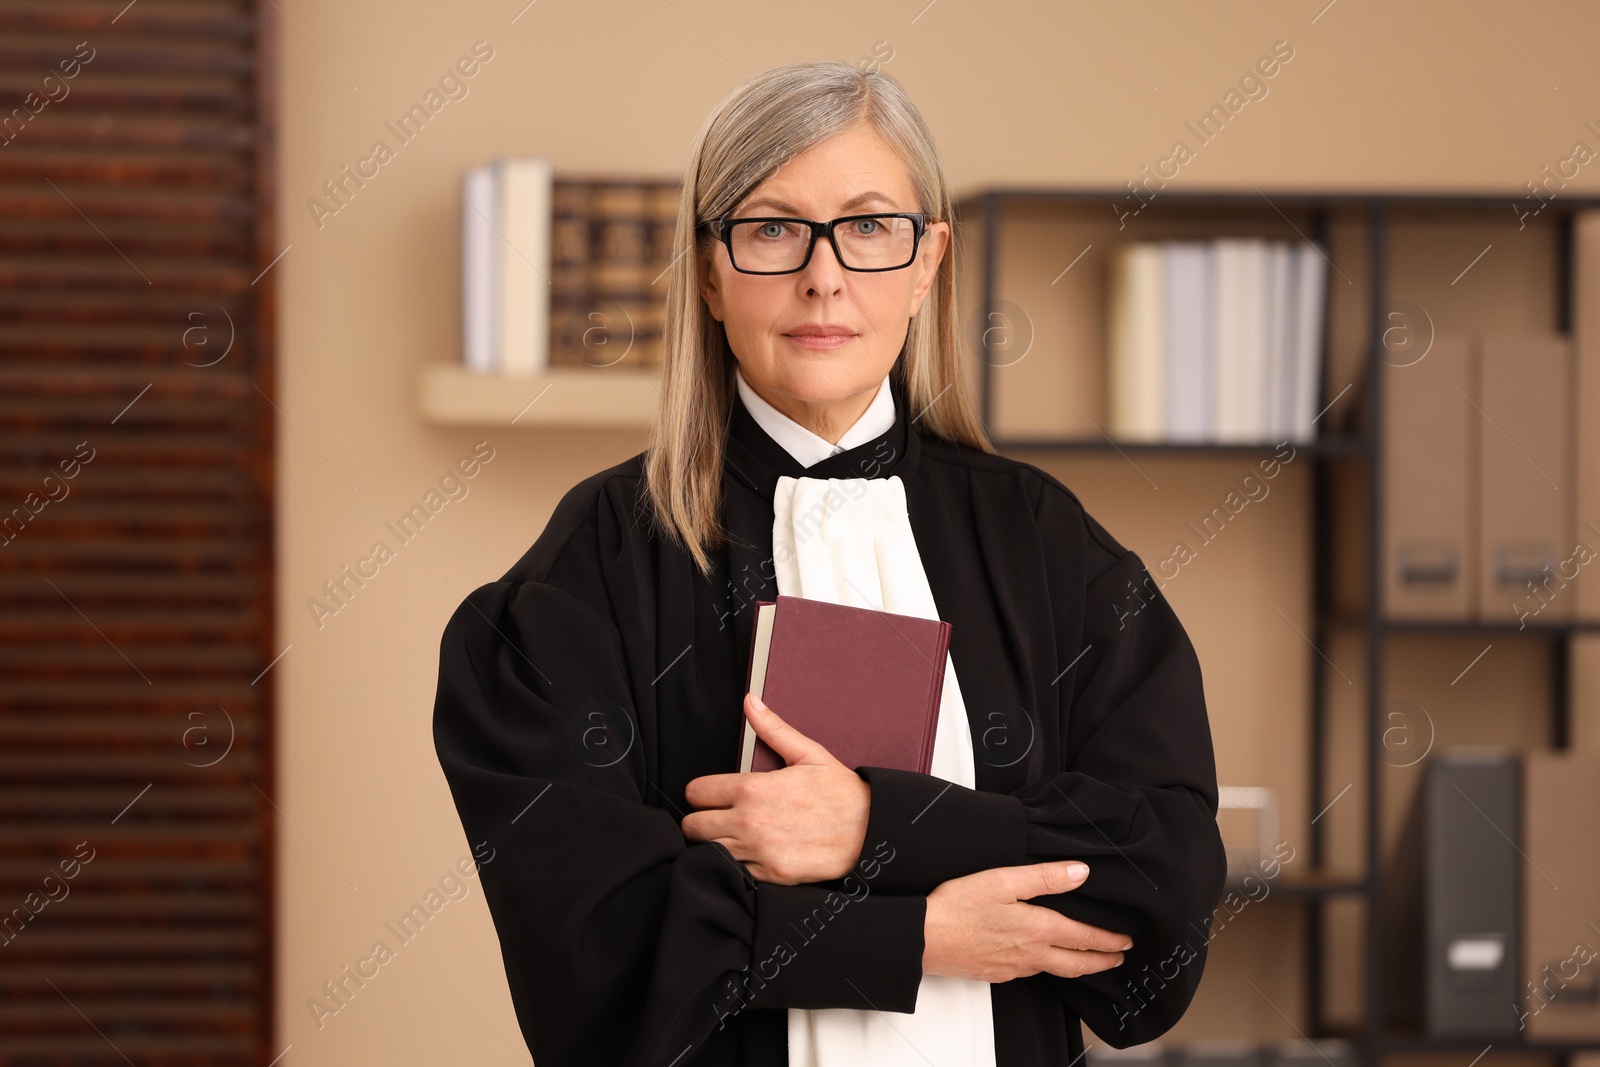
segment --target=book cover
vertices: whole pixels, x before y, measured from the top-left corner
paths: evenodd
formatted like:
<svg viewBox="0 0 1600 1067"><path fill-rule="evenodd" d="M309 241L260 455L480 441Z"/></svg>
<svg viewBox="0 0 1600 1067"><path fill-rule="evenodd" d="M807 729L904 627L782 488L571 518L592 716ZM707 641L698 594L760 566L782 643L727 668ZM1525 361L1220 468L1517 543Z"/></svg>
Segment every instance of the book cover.
<svg viewBox="0 0 1600 1067"><path fill-rule="evenodd" d="M778 594L776 601L758 601L747 669L747 688L793 727L822 745L847 767L878 766L930 773L951 628L948 622ZM762 771L783 768L784 761L744 721L739 771Z"/></svg>

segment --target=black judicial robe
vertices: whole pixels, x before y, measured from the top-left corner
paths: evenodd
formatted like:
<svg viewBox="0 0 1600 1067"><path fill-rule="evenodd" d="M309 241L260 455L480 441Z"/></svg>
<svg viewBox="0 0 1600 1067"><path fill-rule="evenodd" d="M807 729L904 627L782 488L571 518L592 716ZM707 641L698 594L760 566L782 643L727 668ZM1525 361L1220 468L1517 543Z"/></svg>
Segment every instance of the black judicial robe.
<svg viewBox="0 0 1600 1067"><path fill-rule="evenodd" d="M686 553L649 528L639 455L584 480L564 495L535 544L501 579L473 590L445 626L433 726L437 752L469 841L494 847L481 873L520 1026L538 1067L621 1064L631 1067L778 1067L787 1063L788 1007L913 1011L920 979L926 895L944 881L993 867L1082 858L1092 871L1079 889L1030 901L1134 939L1119 968L1073 979L1043 973L990 986L998 1067L1073 1063L1084 1046L1079 1020L1116 1048L1164 1034L1187 1009L1199 981L1224 876L1213 752L1197 656L1180 622L1134 553L1122 547L1057 479L1031 465L952 444L908 423L904 391L896 382L896 423L883 436L804 468L760 428L735 395L724 469L724 517L736 541L715 551L716 572L704 579ZM773 494L778 476L903 478L911 525L941 617L953 624L950 650L972 730L977 789L894 768L855 767L873 787L862 861L849 879L790 887L755 881L723 845L684 839L685 784L698 776L735 771L754 602L777 594L772 558Z"/></svg>

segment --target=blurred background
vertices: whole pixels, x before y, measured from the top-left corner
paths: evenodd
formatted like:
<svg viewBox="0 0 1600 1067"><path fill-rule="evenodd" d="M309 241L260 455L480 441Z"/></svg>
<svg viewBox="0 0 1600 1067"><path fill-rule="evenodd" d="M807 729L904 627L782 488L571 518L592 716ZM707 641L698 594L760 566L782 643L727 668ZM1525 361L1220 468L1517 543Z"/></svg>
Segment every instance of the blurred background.
<svg viewBox="0 0 1600 1067"><path fill-rule="evenodd" d="M661 250L690 141L710 108L745 77L796 59L833 58L892 73L925 113L960 199L957 257L970 376L1003 450L1052 471L1149 569L1201 656L1236 881L1213 920L1206 976L1189 1014L1143 1060L1570 1064L1600 1048L1600 656L1600 565L1600 202L1600 9L1578 2L1296 0L1215 4L825 3L778 9L701 0L575 5L544 1L0 0L0 768L0 1063L331 1064L526 1061L492 926L429 732L440 632L466 592L503 574L536 538L567 488L645 447ZM524 262L552 281L523 319L506 313Z"/></svg>

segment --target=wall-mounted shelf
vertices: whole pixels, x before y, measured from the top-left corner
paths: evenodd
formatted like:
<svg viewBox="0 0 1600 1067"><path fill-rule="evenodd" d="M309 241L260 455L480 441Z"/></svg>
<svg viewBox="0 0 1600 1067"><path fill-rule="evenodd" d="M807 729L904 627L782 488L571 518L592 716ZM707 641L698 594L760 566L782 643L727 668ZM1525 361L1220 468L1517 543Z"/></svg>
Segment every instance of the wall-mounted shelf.
<svg viewBox="0 0 1600 1067"><path fill-rule="evenodd" d="M433 363L420 368L414 382L414 406L423 421L442 426L487 426L646 429L654 418L659 397L659 371L636 368L553 368L535 375L517 376L473 373L454 363Z"/></svg>
<svg viewBox="0 0 1600 1067"><path fill-rule="evenodd" d="M1585 618L1552 622L1531 621L1522 626L1512 620L1471 620L1407 618L1370 618L1350 613L1332 612L1325 620L1328 625L1353 628L1372 627L1391 633L1404 633L1446 635L1457 634L1473 636L1544 636L1562 638L1600 632L1600 619Z"/></svg>
<svg viewBox="0 0 1600 1067"><path fill-rule="evenodd" d="M1013 438L991 435L992 441L1001 452L1040 451L1067 453L1153 453L1168 457L1221 457L1269 455L1283 442L1210 442L1154 441L1101 438ZM1362 456L1368 446L1367 440L1356 435L1304 441L1286 441L1297 451L1325 457Z"/></svg>

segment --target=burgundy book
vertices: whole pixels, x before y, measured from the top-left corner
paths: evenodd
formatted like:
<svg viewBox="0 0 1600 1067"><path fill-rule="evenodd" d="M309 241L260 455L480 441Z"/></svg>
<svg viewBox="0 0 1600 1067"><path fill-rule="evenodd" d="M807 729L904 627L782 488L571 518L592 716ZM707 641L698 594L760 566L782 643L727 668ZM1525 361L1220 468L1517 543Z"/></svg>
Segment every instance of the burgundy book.
<svg viewBox="0 0 1600 1067"><path fill-rule="evenodd" d="M747 673L747 687L791 726L822 744L846 767L876 766L930 773L951 625L947 622L778 594L775 601L757 601ZM746 719L743 727L740 771L769 771L786 766L781 757L757 736Z"/></svg>

